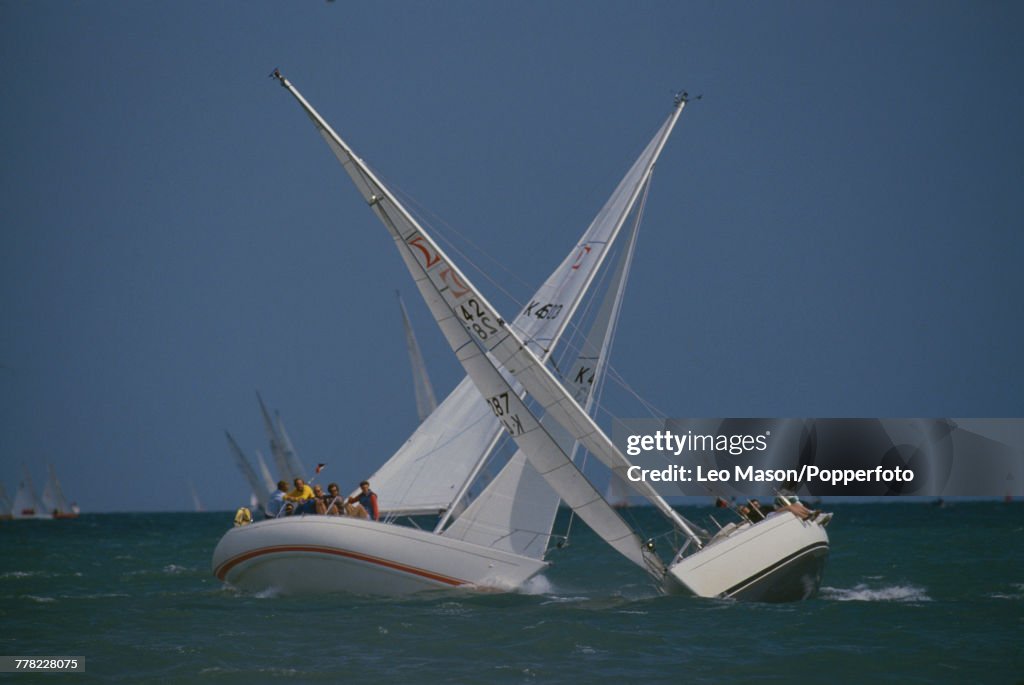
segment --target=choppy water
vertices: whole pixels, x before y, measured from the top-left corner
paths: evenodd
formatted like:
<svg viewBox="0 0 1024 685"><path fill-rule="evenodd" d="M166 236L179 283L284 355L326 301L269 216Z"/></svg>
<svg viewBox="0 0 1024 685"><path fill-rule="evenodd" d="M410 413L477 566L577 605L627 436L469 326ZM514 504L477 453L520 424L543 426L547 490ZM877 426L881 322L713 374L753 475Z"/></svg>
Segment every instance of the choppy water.
<svg viewBox="0 0 1024 685"><path fill-rule="evenodd" d="M453 592L402 600L343 596L293 598L239 593L218 582L209 571L212 548L231 521L230 513L86 515L75 521L0 521L0 655L74 655L84 657L87 673L44 676L50 682L334 683L352 679L382 683L741 682L919 683L962 682L1017 683L1024 678L1024 504L964 503L942 509L923 504L839 505L829 530L833 545L821 597L799 604L769 605L658 596L637 569L621 560L577 521L571 546L552 555L553 567L517 594L468 594ZM630 515L651 526L657 516L649 510L634 510Z"/></svg>

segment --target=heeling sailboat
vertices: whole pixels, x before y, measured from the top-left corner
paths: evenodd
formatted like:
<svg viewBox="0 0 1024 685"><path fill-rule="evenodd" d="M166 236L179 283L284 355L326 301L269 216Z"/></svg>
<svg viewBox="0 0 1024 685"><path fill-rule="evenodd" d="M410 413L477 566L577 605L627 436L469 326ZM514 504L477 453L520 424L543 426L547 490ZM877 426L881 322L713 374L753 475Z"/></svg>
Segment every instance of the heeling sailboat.
<svg viewBox="0 0 1024 685"><path fill-rule="evenodd" d="M403 446L371 479L388 515L443 514L433 532L343 517L294 517L263 522L229 531L215 549L213 565L216 576L246 589L273 587L292 592L342 590L393 595L431 588L469 585L513 589L547 566L543 559L559 497L518 454L508 463L488 489L494 500L503 498L495 483L538 494L547 504L546 509L519 495L513 498L511 507L478 507L458 517L451 505L463 498L506 428L496 415L490 402L484 402L472 379L466 378L426 419ZM543 360L554 350L645 189L654 164L679 115L677 110L664 122L580 240L512 324ZM401 207L294 89L287 84L353 177L371 207L386 199L393 208ZM589 366L576 373L586 386L594 376ZM524 510L550 512L525 522L520 515ZM596 511L600 498L594 490L584 494L595 502L586 512ZM606 349L605 333L590 337ZM541 481L536 489L523 487L532 478ZM574 466L570 479L585 480ZM634 535L622 524L615 533ZM584 356L578 363L595 364L593 359ZM417 283L422 295L429 295L424 284ZM402 208L400 215L413 221Z"/></svg>

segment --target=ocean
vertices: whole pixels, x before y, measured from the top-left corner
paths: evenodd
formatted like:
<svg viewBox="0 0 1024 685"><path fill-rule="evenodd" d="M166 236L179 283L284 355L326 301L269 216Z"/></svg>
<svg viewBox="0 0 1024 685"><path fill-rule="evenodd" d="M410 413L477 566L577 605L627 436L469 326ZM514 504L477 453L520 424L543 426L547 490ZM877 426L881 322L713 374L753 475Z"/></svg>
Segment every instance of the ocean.
<svg viewBox="0 0 1024 685"><path fill-rule="evenodd" d="M14 656L78 656L85 660L85 674L0 674L2 682L198 683L628 683L1024 683L1024 503L962 502L942 508L924 503L828 505L836 515L829 527L832 548L820 597L805 602L779 605L659 596L640 571L619 557L578 521L573 522L571 544L549 555L553 566L518 593L490 594L447 591L407 599L385 599L343 595L292 597L237 592L214 578L209 565L213 547L231 523L233 512L84 515L73 521L3 521L0 529L0 654ZM655 528L658 514L648 508L627 512L640 526ZM714 509L682 507L684 515L700 520ZM556 530L565 530L569 513L562 511Z"/></svg>

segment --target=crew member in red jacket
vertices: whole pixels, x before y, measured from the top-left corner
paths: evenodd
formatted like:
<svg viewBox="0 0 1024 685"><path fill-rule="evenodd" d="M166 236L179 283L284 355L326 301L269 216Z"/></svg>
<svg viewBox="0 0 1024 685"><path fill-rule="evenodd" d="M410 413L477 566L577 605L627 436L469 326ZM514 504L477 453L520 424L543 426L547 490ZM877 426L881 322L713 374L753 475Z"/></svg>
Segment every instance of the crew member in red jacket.
<svg viewBox="0 0 1024 685"><path fill-rule="evenodd" d="M377 496L370 488L369 481L363 481L360 483L361 493L348 499L348 504L356 503L360 504L372 520L379 520L379 513Z"/></svg>

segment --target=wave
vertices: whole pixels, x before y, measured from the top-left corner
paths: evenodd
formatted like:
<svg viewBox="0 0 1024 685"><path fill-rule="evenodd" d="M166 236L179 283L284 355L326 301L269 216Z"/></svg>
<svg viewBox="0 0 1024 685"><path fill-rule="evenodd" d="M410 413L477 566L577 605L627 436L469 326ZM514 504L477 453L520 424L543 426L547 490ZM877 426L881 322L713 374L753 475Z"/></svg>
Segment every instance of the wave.
<svg viewBox="0 0 1024 685"><path fill-rule="evenodd" d="M925 602L932 601L923 588L912 585L897 585L872 588L865 584L859 584L851 588L822 587L820 594L821 598L829 600L842 601L919 602Z"/></svg>

